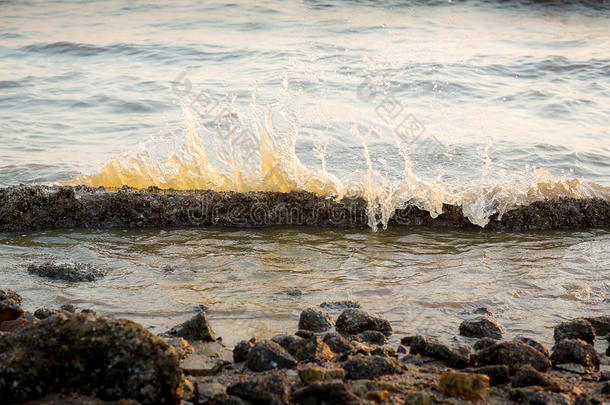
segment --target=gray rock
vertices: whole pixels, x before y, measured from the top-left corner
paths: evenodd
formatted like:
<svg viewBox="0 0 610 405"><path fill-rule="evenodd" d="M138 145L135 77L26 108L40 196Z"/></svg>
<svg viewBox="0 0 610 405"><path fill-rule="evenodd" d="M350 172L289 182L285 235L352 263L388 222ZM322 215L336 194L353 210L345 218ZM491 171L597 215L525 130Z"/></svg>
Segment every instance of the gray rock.
<svg viewBox="0 0 610 405"><path fill-rule="evenodd" d="M291 345L296 341L303 341L304 338L298 336L292 335L276 335L278 336L274 336L271 340L276 343L283 347L284 349L288 351L289 350Z"/></svg>
<svg viewBox="0 0 610 405"><path fill-rule="evenodd" d="M497 343L497 340L492 338L486 337L480 339L473 345L473 349L476 351L481 350L487 347L489 347Z"/></svg>
<svg viewBox="0 0 610 405"><path fill-rule="evenodd" d="M378 331L371 330L367 330L353 336L355 338L364 342L379 345L384 345L387 341L386 336L382 333Z"/></svg>
<svg viewBox="0 0 610 405"><path fill-rule="evenodd" d="M599 316L597 317L588 317L583 319L587 320L594 328L597 336L603 336L610 335L610 316Z"/></svg>
<svg viewBox="0 0 610 405"><path fill-rule="evenodd" d="M340 333L348 335L354 335L369 330L375 330L380 332L387 336L392 335L392 328L388 320L374 316L360 309L349 308L343 311L336 321L336 330Z"/></svg>
<svg viewBox="0 0 610 405"><path fill-rule="evenodd" d="M299 330L294 334L297 336L306 339L308 339L314 336L316 334L312 331L306 330Z"/></svg>
<svg viewBox="0 0 610 405"><path fill-rule="evenodd" d="M238 382L227 387L227 394L236 396L254 405L283 405L288 401L289 389L284 378L276 374L271 374L264 376L250 376L243 378Z"/></svg>
<svg viewBox="0 0 610 405"><path fill-rule="evenodd" d="M324 302L320 304L320 307L330 310L338 310L350 308L360 308L361 306L359 302L349 300L345 300L343 301Z"/></svg>
<svg viewBox="0 0 610 405"><path fill-rule="evenodd" d="M59 308L62 310L71 313L75 313L76 311L76 306L68 303L69 304L64 304Z"/></svg>
<svg viewBox="0 0 610 405"><path fill-rule="evenodd" d="M402 368L398 362L394 359L389 357L375 356L367 356L359 354L354 356L341 364L341 367L346 371L346 378L351 379L373 379L385 375L397 374L402 372Z"/></svg>
<svg viewBox="0 0 610 405"><path fill-rule="evenodd" d="M236 363L245 362L250 349L259 341L254 337L249 340L250 341L243 340L237 343L233 350L233 361Z"/></svg>
<svg viewBox="0 0 610 405"><path fill-rule="evenodd" d="M51 316L56 315L60 313L68 314L68 312L67 311L51 309L47 308L39 308L34 312L34 316L38 319L45 319Z"/></svg>
<svg viewBox="0 0 610 405"><path fill-rule="evenodd" d="M486 337L494 339L501 339L505 330L502 327L497 321L484 317L480 317L476 319L464 320L461 324L459 328L460 335L470 337L482 338Z"/></svg>
<svg viewBox="0 0 610 405"><path fill-rule="evenodd" d="M588 344L584 341L577 339L564 339L553 346L552 353L550 358L554 364L576 363L585 367L590 371L599 370L600 360L598 353L592 345Z"/></svg>
<svg viewBox="0 0 610 405"><path fill-rule="evenodd" d="M411 344L411 343L416 336L417 335L411 335L407 336L404 336L400 341L401 345L406 346L410 346Z"/></svg>
<svg viewBox="0 0 610 405"><path fill-rule="evenodd" d="M214 332L209 324L205 312L200 312L189 320L171 329L167 333L169 336L182 337L188 340L203 341L214 341L216 340Z"/></svg>
<svg viewBox="0 0 610 405"><path fill-rule="evenodd" d="M0 302L10 301L16 304L17 305L21 305L22 301L22 297L14 291L9 289L1 288L0 289Z"/></svg>
<svg viewBox="0 0 610 405"><path fill-rule="evenodd" d="M518 388L510 391L509 396L511 400L523 405L569 405L569 403L564 397L547 392L542 392L531 389L523 388Z"/></svg>
<svg viewBox="0 0 610 405"><path fill-rule="evenodd" d="M106 272L90 264L78 263L57 263L50 261L39 264L30 264L27 269L29 273L42 277L73 282L90 282L95 281L105 276Z"/></svg>
<svg viewBox="0 0 610 405"><path fill-rule="evenodd" d="M329 314L324 311L311 308L308 308L301 313L299 321L298 328L302 330L307 330L315 332L322 332L326 331L334 326L334 322L332 318Z"/></svg>
<svg viewBox="0 0 610 405"><path fill-rule="evenodd" d="M208 402L202 402L211 405L249 405L237 396L223 394L219 394L210 399Z"/></svg>
<svg viewBox="0 0 610 405"><path fill-rule="evenodd" d="M551 365L550 360L539 351L528 345L519 341L508 341L504 342L500 342L494 345L481 350L477 352L473 355L473 361L476 366L497 365L507 365L513 372L526 365L530 365L539 371L546 371Z"/></svg>
<svg viewBox="0 0 610 405"><path fill-rule="evenodd" d="M488 376L490 380L490 385L497 385L504 384L510 381L510 370L508 366L502 365L492 365L490 366L486 366L474 368L469 368L462 370L465 372L479 374L483 374Z"/></svg>
<svg viewBox="0 0 610 405"><path fill-rule="evenodd" d="M359 397L352 393L347 385L341 381L330 381L326 382L315 382L303 388L296 390L291 398L298 404L327 404L356 405L361 403Z"/></svg>
<svg viewBox="0 0 610 405"><path fill-rule="evenodd" d="M255 371L265 371L277 368L281 369L288 368L288 369L296 367L297 362L287 351L278 344L270 340L263 340L256 343L250 350L247 356L246 364L249 369Z"/></svg>
<svg viewBox="0 0 610 405"><path fill-rule="evenodd" d="M419 335L412 340L410 347L410 354L414 355L418 354L424 356L430 357L441 361L454 368L464 368L468 366L470 361L470 356L462 352L462 350L442 343L436 339L424 337Z"/></svg>
<svg viewBox="0 0 610 405"><path fill-rule="evenodd" d="M595 336L595 330L591 323L584 319L575 319L573 320L561 323L554 328L554 341L557 343L565 339L580 339L590 344L594 344Z"/></svg>
<svg viewBox="0 0 610 405"><path fill-rule="evenodd" d="M523 342L524 343L536 349L542 353L547 357L549 357L549 351L548 347L544 344L537 341L533 339L521 336L517 336L514 340Z"/></svg>
<svg viewBox="0 0 610 405"><path fill-rule="evenodd" d="M328 333L324 336L323 340L330 348L334 353L338 354L342 354L347 352L353 349L353 346L348 340L338 333L332 332L333 333Z"/></svg>
<svg viewBox="0 0 610 405"><path fill-rule="evenodd" d="M512 387L520 387L537 386L546 387L552 385L549 379L529 365L527 365L518 369L513 377L512 376L511 383Z"/></svg>
<svg viewBox="0 0 610 405"><path fill-rule="evenodd" d="M177 404L181 401L182 377L177 352L167 344L136 323L126 320L114 320L83 314L59 314L29 325L0 339L0 393L3 403L24 402L63 390L106 399L134 399L143 404Z"/></svg>

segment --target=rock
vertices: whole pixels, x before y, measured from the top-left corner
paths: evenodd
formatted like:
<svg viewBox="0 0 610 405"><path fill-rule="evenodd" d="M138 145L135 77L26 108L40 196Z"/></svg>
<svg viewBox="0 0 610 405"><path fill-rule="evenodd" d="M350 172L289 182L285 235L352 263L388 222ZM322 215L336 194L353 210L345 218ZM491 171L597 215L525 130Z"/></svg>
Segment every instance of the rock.
<svg viewBox="0 0 610 405"><path fill-rule="evenodd" d="M34 316L39 319L45 319L51 316L61 313L66 313L66 311L52 309L46 308L39 308L34 312Z"/></svg>
<svg viewBox="0 0 610 405"><path fill-rule="evenodd" d="M380 332L387 336L391 335L392 329L389 321L383 318L377 317L359 309L348 308L343 311L336 321L336 330L340 333L348 335L354 335L369 330L375 330Z"/></svg>
<svg viewBox="0 0 610 405"><path fill-rule="evenodd" d="M408 346L410 346L411 343L416 336L417 335L409 335L409 336L402 337L400 341L401 345Z"/></svg>
<svg viewBox="0 0 610 405"><path fill-rule="evenodd" d="M4 301L0 301L0 322L11 321L9 320L14 320L22 316L24 312L23 311L19 304L14 301L10 300L6 300Z"/></svg>
<svg viewBox="0 0 610 405"><path fill-rule="evenodd" d="M610 335L610 316L599 316L597 317L588 317L583 319L587 320L594 328L597 336L603 336Z"/></svg>
<svg viewBox="0 0 610 405"><path fill-rule="evenodd" d="M13 332L21 328L27 324L28 322L26 319L22 317L22 318L4 321L0 323L0 331L3 332Z"/></svg>
<svg viewBox="0 0 610 405"><path fill-rule="evenodd" d="M591 371L586 367L580 364L574 363L560 363L554 365L554 368L572 373L579 374L587 374Z"/></svg>
<svg viewBox="0 0 610 405"><path fill-rule="evenodd" d="M14 291L9 289L1 288L0 289L0 302L4 302L9 301L17 305L21 305L22 301L22 297Z"/></svg>
<svg viewBox="0 0 610 405"><path fill-rule="evenodd" d="M38 400L30 401L22 405L140 405L139 401L123 399L118 401L106 401L101 399L70 393L62 393L58 394L52 394Z"/></svg>
<svg viewBox="0 0 610 405"><path fill-rule="evenodd" d="M127 320L114 320L83 314L60 314L30 325L0 339L0 392L5 403L21 402L42 397L59 390L65 390L106 399L134 399L143 404L179 404L182 394L182 374L179 367L179 359L174 349L138 324Z"/></svg>
<svg viewBox="0 0 610 405"><path fill-rule="evenodd" d="M320 364L334 360L336 356L327 344L323 342L319 336L315 336L308 340L300 339L296 340L289 346L288 351L293 357L299 361L306 362L314 362Z"/></svg>
<svg viewBox="0 0 610 405"><path fill-rule="evenodd" d="M268 375L259 377L255 376L244 377L238 382L227 387L227 393L238 397L254 405L282 405L287 402L288 398L289 390L285 380L279 375L273 373ZM259 345L266 341L260 341L255 347Z"/></svg>
<svg viewBox="0 0 610 405"><path fill-rule="evenodd" d="M297 330L297 332L295 332L295 336L302 337L300 338L308 339L314 336L316 334L312 331L304 330Z"/></svg>
<svg viewBox="0 0 610 405"><path fill-rule="evenodd" d="M373 390L366 393L366 399L370 401L373 401L377 403L381 403L386 402L389 398L389 392L386 390Z"/></svg>
<svg viewBox="0 0 610 405"><path fill-rule="evenodd" d="M473 361L476 366L497 365L505 365L509 367L512 372L526 365L530 365L539 371L546 371L551 365L549 359L540 352L527 344L517 341L507 341L505 342L500 342L494 345L481 350L477 352L473 355Z"/></svg>
<svg viewBox="0 0 610 405"><path fill-rule="evenodd" d="M497 321L484 317L480 317L476 319L465 320L460 324L459 331L460 335L470 337L482 338L486 337L494 339L501 339L505 330L502 327Z"/></svg>
<svg viewBox="0 0 610 405"><path fill-rule="evenodd" d="M575 363L584 366L590 371L595 370L599 370L600 362L599 356L594 347L579 339L564 339L558 343L553 347L550 359L555 364Z"/></svg>
<svg viewBox="0 0 610 405"><path fill-rule="evenodd" d="M281 292L292 297L301 297L303 294L304 293L300 290L296 288L292 289L288 289Z"/></svg>
<svg viewBox="0 0 610 405"><path fill-rule="evenodd" d="M398 352L396 353L402 354L406 354L407 352L407 351L406 347L405 347L401 345L399 345L396 351Z"/></svg>
<svg viewBox="0 0 610 405"><path fill-rule="evenodd" d="M563 322L554 328L554 341L557 343L565 339L580 339L590 344L594 344L595 338L595 330L591 323L584 319L574 319L574 320Z"/></svg>
<svg viewBox="0 0 610 405"><path fill-rule="evenodd" d="M476 351L489 347L497 343L497 340L492 338L486 337L480 339L473 345L473 349Z"/></svg>
<svg viewBox="0 0 610 405"><path fill-rule="evenodd" d="M323 340L330 348L334 353L338 354L342 354L347 352L353 349L353 345L345 338L338 333L334 332L332 333L328 333L324 336Z"/></svg>
<svg viewBox="0 0 610 405"><path fill-rule="evenodd" d="M300 337L298 337L294 335L280 335L273 337L271 340L276 343L283 347L285 350L289 351L290 347L294 342L299 341L303 341L304 339Z"/></svg>
<svg viewBox="0 0 610 405"><path fill-rule="evenodd" d="M609 395L610 397L610 382L604 382L597 385L596 390L597 391L601 394L606 396L607 399Z"/></svg>
<svg viewBox="0 0 610 405"><path fill-rule="evenodd" d="M68 304L63 304L59 309L70 313L74 313L76 312L76 308L75 305L67 303Z"/></svg>
<svg viewBox="0 0 610 405"><path fill-rule="evenodd" d="M166 339L166 341L170 346L174 348L180 357L182 359L186 357L192 350L186 340L182 338L168 338L170 339Z"/></svg>
<svg viewBox="0 0 610 405"><path fill-rule="evenodd" d="M326 382L315 382L303 388L296 390L292 397L293 401L300 404L355 405L362 403L360 400L355 394L351 392L349 388L344 382L338 381L330 381Z"/></svg>
<svg viewBox="0 0 610 405"><path fill-rule="evenodd" d="M250 349L259 341L254 337L247 341L243 340L237 343L233 350L233 361L236 363L245 362Z"/></svg>
<svg viewBox="0 0 610 405"><path fill-rule="evenodd" d="M406 397L404 405L432 405L435 403L432 398L428 393L424 392L420 392L418 393L408 394Z"/></svg>
<svg viewBox="0 0 610 405"><path fill-rule="evenodd" d="M224 367L230 364L230 363L220 358L212 357L199 354L192 354L182 361L181 361L180 365L185 374L198 377L205 376L212 376L220 373Z"/></svg>
<svg viewBox="0 0 610 405"><path fill-rule="evenodd" d="M248 404L236 396L224 394L220 394L215 396L209 401L209 405L248 405ZM206 402L203 403L207 404Z"/></svg>
<svg viewBox="0 0 610 405"><path fill-rule="evenodd" d="M297 362L289 353L278 344L270 340L263 340L256 343L250 350L247 356L246 364L249 369L255 371L265 371L277 368L283 369L296 367Z"/></svg>
<svg viewBox="0 0 610 405"><path fill-rule="evenodd" d="M382 333L378 331L372 330L367 330L353 336L358 339L364 342L374 344L381 345L386 344L387 340L386 336Z"/></svg>
<svg viewBox="0 0 610 405"><path fill-rule="evenodd" d="M226 387L220 383L214 382L207 383L201 383L197 384L197 390L196 390L198 397L196 403L200 403L203 404L215 397L226 396Z"/></svg>
<svg viewBox="0 0 610 405"><path fill-rule="evenodd" d="M489 378L487 375L466 373L447 370L441 373L438 388L440 392L446 395L454 397L459 397L469 401L486 400L489 395L490 389Z"/></svg>
<svg viewBox="0 0 610 405"><path fill-rule="evenodd" d="M533 339L521 336L517 336L514 340L523 342L524 343L536 349L542 353L547 357L549 357L549 351L548 347L544 344L537 341Z"/></svg>
<svg viewBox="0 0 610 405"><path fill-rule="evenodd" d="M598 380L600 382L610 381L610 371L602 371Z"/></svg>
<svg viewBox="0 0 610 405"><path fill-rule="evenodd" d="M331 310L338 310L350 308L360 308L361 306L359 302L349 300L346 300L342 301L324 302L320 304L320 308L325 308Z"/></svg>
<svg viewBox="0 0 610 405"><path fill-rule="evenodd" d="M375 355L380 356L397 358L398 357L395 349L391 348L381 347L377 347L370 352L371 355Z"/></svg>
<svg viewBox="0 0 610 405"><path fill-rule="evenodd" d="M105 276L105 271L101 270L90 264L78 263L57 263L50 261L39 264L30 264L27 269L29 273L42 277L73 282L93 282Z"/></svg>
<svg viewBox="0 0 610 405"><path fill-rule="evenodd" d="M468 368L463 370L463 372L473 373L478 374L483 374L488 376L490 380L490 385L494 386L507 383L510 381L510 370L508 366L502 365L493 365L489 366L485 366L476 368Z"/></svg>
<svg viewBox="0 0 610 405"><path fill-rule="evenodd" d="M520 387L537 386L546 387L552 385L549 379L536 370L530 365L526 365L518 369L513 377L512 376L511 383L512 387Z"/></svg>
<svg viewBox="0 0 610 405"><path fill-rule="evenodd" d="M324 368L318 367L312 367L298 370L298 374L301 379L303 383L308 384L318 381L323 381L326 377L326 373Z"/></svg>
<svg viewBox="0 0 610 405"><path fill-rule="evenodd" d="M441 361L454 368L463 368L467 367L470 361L470 356L463 353L459 350L457 348L446 345L435 339L425 337L418 335L412 340L410 348L410 354L414 355L418 354L424 356L430 357Z"/></svg>
<svg viewBox="0 0 610 405"><path fill-rule="evenodd" d="M569 403L563 398L552 394L552 393L541 391L535 391L531 389L518 388L510 391L509 396L511 400L520 404L527 405L568 405Z"/></svg>
<svg viewBox="0 0 610 405"><path fill-rule="evenodd" d="M399 363L395 359L381 356L367 356L359 354L354 356L341 364L341 367L346 371L346 378L351 379L373 379L383 375L389 375L401 373L402 369Z"/></svg>
<svg viewBox="0 0 610 405"><path fill-rule="evenodd" d="M205 312L200 312L189 320L171 329L167 333L166 335L185 338L190 341L192 340L199 341L214 341L216 340L214 331L211 329Z"/></svg>
<svg viewBox="0 0 610 405"><path fill-rule="evenodd" d="M479 307L473 311L473 314L484 315L488 316L492 316L493 314L493 312L487 308L485 307Z"/></svg>
<svg viewBox="0 0 610 405"><path fill-rule="evenodd" d="M332 318L329 314L324 311L311 308L308 308L301 313L298 326L299 330L307 330L315 332L322 332L326 331L334 326L334 322Z"/></svg>

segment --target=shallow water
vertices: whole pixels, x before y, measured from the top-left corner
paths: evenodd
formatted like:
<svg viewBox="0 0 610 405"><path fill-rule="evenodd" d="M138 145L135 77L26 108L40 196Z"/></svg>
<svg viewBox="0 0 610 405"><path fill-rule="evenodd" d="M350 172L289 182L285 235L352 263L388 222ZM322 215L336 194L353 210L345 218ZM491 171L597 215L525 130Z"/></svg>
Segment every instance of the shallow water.
<svg viewBox="0 0 610 405"><path fill-rule="evenodd" d="M24 183L63 183L229 189L239 191L304 189L327 195L360 195L372 206L371 227L382 225L392 209L408 201L435 212L443 201L463 204L471 221L484 226L490 214L548 196L610 197L610 7L589 2L555 5L520 2L277 1L193 4L189 2L72 2L0 1L0 186ZM26 307L55 306L68 301L107 314L129 317L161 331L189 315L199 303L207 306L214 326L226 341L295 330L300 309L331 300L353 299L391 319L398 334L424 330L436 335L455 334L461 317L481 305L491 309L512 334L525 333L549 342L551 325L563 318L609 312L610 236L606 230L520 234L409 229L377 231L304 229L228 230L67 231L0 235L0 284L24 294ZM46 281L26 273L25 264L47 258L91 262L111 271L108 277L96 283L75 285ZM304 294L295 298L284 291L298 287ZM166 264L176 266L176 272L164 274ZM408 131L398 125L408 117Z"/></svg>

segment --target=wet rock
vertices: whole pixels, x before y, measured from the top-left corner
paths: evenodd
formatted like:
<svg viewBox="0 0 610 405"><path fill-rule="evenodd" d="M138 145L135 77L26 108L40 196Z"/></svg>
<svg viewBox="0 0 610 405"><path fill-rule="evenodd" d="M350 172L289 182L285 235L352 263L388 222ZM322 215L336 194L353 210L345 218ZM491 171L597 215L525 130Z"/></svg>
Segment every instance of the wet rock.
<svg viewBox="0 0 610 405"><path fill-rule="evenodd" d="M189 320L171 329L167 333L169 336L182 337L188 340L203 341L214 341L216 340L214 332L210 326L205 312L200 312Z"/></svg>
<svg viewBox="0 0 610 405"><path fill-rule="evenodd" d="M295 340L289 347L288 351L296 360L304 362L314 362L320 364L334 360L336 356L327 344L318 336L315 336L308 340L302 339Z"/></svg>
<svg viewBox="0 0 610 405"><path fill-rule="evenodd" d="M497 340L492 338L486 337L480 339L473 345L473 349L476 351L489 347L497 343Z"/></svg>
<svg viewBox="0 0 610 405"><path fill-rule="evenodd" d="M487 316L492 316L493 314L493 312L486 307L480 307L476 309L472 312L475 314Z"/></svg>
<svg viewBox="0 0 610 405"><path fill-rule="evenodd" d="M338 333L334 332L332 333L328 333L324 336L323 340L330 348L334 353L338 354L342 354L347 352L353 349L353 345L345 338Z"/></svg>
<svg viewBox="0 0 610 405"><path fill-rule="evenodd" d="M610 335L610 316L599 316L597 317L588 317L583 319L587 320L594 328L597 336L603 336Z"/></svg>
<svg viewBox="0 0 610 405"><path fill-rule="evenodd" d="M598 381L601 382L610 381L610 371L603 371L599 373L601 374L600 375Z"/></svg>
<svg viewBox="0 0 610 405"><path fill-rule="evenodd" d="M78 263L57 263L50 261L39 264L30 264L27 269L29 273L42 277L73 282L92 282L104 277L106 272L90 264Z"/></svg>
<svg viewBox="0 0 610 405"><path fill-rule="evenodd" d="M585 367L590 371L599 370L600 362L599 356L594 347L579 339L565 339L554 345L550 359L555 364L574 363L579 364Z"/></svg>
<svg viewBox="0 0 610 405"><path fill-rule="evenodd" d="M21 317L21 318L11 320L7 320L0 323L0 331L3 332L13 332L21 328L27 324L28 322L25 318Z"/></svg>
<svg viewBox="0 0 610 405"><path fill-rule="evenodd" d="M75 313L76 311L76 307L72 304L67 303L69 304L64 304L60 307L60 311L61 310L71 313Z"/></svg>
<svg viewBox="0 0 610 405"><path fill-rule="evenodd" d="M511 379L511 383L512 387L518 387L539 386L543 387L550 386L551 384L550 380L542 374L529 365L519 368Z"/></svg>
<svg viewBox="0 0 610 405"><path fill-rule="evenodd" d="M461 324L459 328L460 335L468 337L484 338L485 337L495 339L501 339L505 330L502 327L497 321L485 317L481 317L476 319L464 320Z"/></svg>
<svg viewBox="0 0 610 405"><path fill-rule="evenodd" d="M366 399L370 401L374 401L376 403L382 403L386 402L389 398L389 392L386 390L374 390L366 393Z"/></svg>
<svg viewBox="0 0 610 405"><path fill-rule="evenodd" d="M425 337L418 335L412 340L410 348L410 354L414 355L418 354L424 356L430 357L444 362L449 366L455 368L463 368L467 367L470 361L470 356L464 353L457 348L446 345L435 339Z"/></svg>
<svg viewBox="0 0 610 405"><path fill-rule="evenodd" d="M406 354L407 352L407 351L406 347L405 347L401 345L399 345L396 351L401 354Z"/></svg>
<svg viewBox="0 0 610 405"><path fill-rule="evenodd" d="M259 341L254 337L247 341L243 340L237 343L233 350L233 361L236 363L245 362L250 349Z"/></svg>
<svg viewBox="0 0 610 405"><path fill-rule="evenodd" d="M314 332L306 330L297 330L299 331L295 332L295 336L302 337L300 338L308 339L314 336L315 334Z"/></svg>
<svg viewBox="0 0 610 405"><path fill-rule="evenodd" d="M569 403L563 398L548 392L531 390L533 389L518 388L510 391L509 396L511 400L519 404L526 405L568 405Z"/></svg>
<svg viewBox="0 0 610 405"><path fill-rule="evenodd" d="M387 336L392 335L392 330L389 320L374 316L362 310L350 308L343 311L336 321L336 330L340 333L348 335L354 335L369 330L373 330L378 331Z"/></svg>
<svg viewBox="0 0 610 405"><path fill-rule="evenodd" d="M419 392L417 393L413 393L406 396L404 405L432 405L435 403L432 398L428 393L424 392Z"/></svg>
<svg viewBox="0 0 610 405"><path fill-rule="evenodd" d="M343 300L345 301L340 301L324 302L320 304L320 307L323 308L330 310L340 310L350 308L360 308L361 306L359 302L348 300Z"/></svg>
<svg viewBox="0 0 610 405"><path fill-rule="evenodd" d="M341 364L346 373L346 378L351 379L373 379L383 375L389 375L401 373L402 369L399 363L395 359L381 356L367 356L359 354L354 356Z"/></svg>
<svg viewBox="0 0 610 405"><path fill-rule="evenodd" d="M236 396L224 394L220 394L215 396L210 400L209 401L209 405L248 405L248 404L238 397Z"/></svg>
<svg viewBox="0 0 610 405"><path fill-rule="evenodd" d="M332 318L329 314L324 311L311 308L308 308L301 313L299 321L298 328L302 330L307 330L315 332L323 332L329 329L334 326L334 322Z"/></svg>
<svg viewBox="0 0 610 405"><path fill-rule="evenodd" d="M39 308L34 312L34 316L38 319L45 319L51 316L61 313L65 313L65 311L58 310L46 308Z"/></svg>
<svg viewBox="0 0 610 405"><path fill-rule="evenodd" d="M17 293L14 291L10 289L0 288L0 302L11 302L17 305L21 305L22 301L22 297Z"/></svg>
<svg viewBox="0 0 610 405"><path fill-rule="evenodd" d="M106 399L132 398L143 404L176 404L180 402L182 390L182 374L179 367L179 359L175 351L162 340L154 336L140 325L126 320L114 320L83 314L59 314L34 324L29 325L14 333L0 338L0 391L6 403L19 402L39 398L62 389ZM61 381L60 387L56 381Z"/></svg>
<svg viewBox="0 0 610 405"><path fill-rule="evenodd" d="M410 346L411 344L411 343L416 336L417 335L410 335L408 336L402 337L400 341L401 345L406 346Z"/></svg>
<svg viewBox="0 0 610 405"><path fill-rule="evenodd" d="M606 397L610 396L610 383L608 382L604 382L602 383L597 385L596 390L598 392L601 394L606 396Z"/></svg>
<svg viewBox="0 0 610 405"><path fill-rule="evenodd" d="M226 396L226 387L220 383L214 382L209 382L205 383L201 383L197 384L197 402L202 404L206 403L212 399L216 397Z"/></svg>
<svg viewBox="0 0 610 405"><path fill-rule="evenodd" d="M324 368L318 367L311 367L307 368L298 370L298 374L303 383L308 384L318 381L324 381L326 373Z"/></svg>
<svg viewBox="0 0 610 405"><path fill-rule="evenodd" d="M486 400L489 395L490 389L489 377L487 375L466 373L447 370L441 373L438 388L441 393L449 396L462 398L469 401Z"/></svg>
<svg viewBox="0 0 610 405"><path fill-rule="evenodd" d="M539 351L528 345L519 341L508 341L504 342L500 342L494 345L481 350L477 352L473 355L473 360L476 366L497 365L505 365L509 367L511 371L515 371L521 367L529 364L539 371L546 371L551 365L550 360Z"/></svg>
<svg viewBox="0 0 610 405"><path fill-rule="evenodd" d="M287 351L278 344L270 340L263 340L256 343L250 350L247 356L246 364L249 369L255 371L265 371L277 368L281 369L288 368L292 368L296 367L297 362Z"/></svg>
<svg viewBox="0 0 610 405"><path fill-rule="evenodd" d="M391 348L382 347L378 347L374 349L369 353L372 355L380 356L397 358L397 354L395 349Z"/></svg>
<svg viewBox="0 0 610 405"><path fill-rule="evenodd" d="M22 316L24 312L23 311L19 304L14 301L10 300L6 300L4 301L0 301L0 322L11 321L9 320L14 320Z"/></svg>
<svg viewBox="0 0 610 405"><path fill-rule="evenodd" d="M363 342L379 345L384 345L387 341L386 336L382 333L378 331L371 330L367 330L358 334L352 337Z"/></svg>
<svg viewBox="0 0 610 405"><path fill-rule="evenodd" d="M591 323L584 319L577 319L561 323L554 328L554 341L557 343L565 339L580 339L590 344L594 344L595 336L595 330Z"/></svg>
<svg viewBox="0 0 610 405"><path fill-rule="evenodd" d="M192 350L186 340L182 338L168 338L170 339L166 339L166 341L170 346L174 348L180 357L181 358L185 358Z"/></svg>
<svg viewBox="0 0 610 405"><path fill-rule="evenodd" d="M489 366L486 366L474 368L468 368L463 370L463 372L488 375L489 381L491 386L498 385L508 383L510 380L510 370L508 366L502 365L493 365Z"/></svg>
<svg viewBox="0 0 610 405"><path fill-rule="evenodd" d="M254 376L243 378L238 382L227 387L227 393L238 397L255 405L283 405L288 399L289 389L284 378L276 374L270 374L262 377ZM257 345L262 344L260 341Z"/></svg>
<svg viewBox="0 0 610 405"><path fill-rule="evenodd" d="M559 370L566 371L571 373L580 374L588 374L590 371L590 369L580 364L574 363L558 363L560 364L555 364L554 367Z"/></svg>
<svg viewBox="0 0 610 405"><path fill-rule="evenodd" d="M291 297L300 297L304 294L303 293L301 290L294 288L296 289L291 289L285 290L282 292Z"/></svg>
<svg viewBox="0 0 610 405"><path fill-rule="evenodd" d="M190 355L179 364L185 374L198 377L205 376L211 376L219 374L226 366L230 364L229 362L217 357L212 357L195 353Z"/></svg>
<svg viewBox="0 0 610 405"><path fill-rule="evenodd" d="M283 347L285 350L289 351L290 347L294 342L298 341L302 341L305 340L301 337L300 337L293 335L280 335L273 337L271 340L276 343Z"/></svg>
<svg viewBox="0 0 610 405"><path fill-rule="evenodd" d="M536 349L542 353L547 357L549 357L549 351L548 347L544 344L537 341L533 339L521 336L517 336L514 340L523 342L524 343Z"/></svg>
<svg viewBox="0 0 610 405"><path fill-rule="evenodd" d="M344 382L338 381L329 381L327 382L316 382L309 385L294 392L292 399L295 403L304 404L317 404L340 405L356 405L361 403L360 399L355 394L351 392L349 388Z"/></svg>

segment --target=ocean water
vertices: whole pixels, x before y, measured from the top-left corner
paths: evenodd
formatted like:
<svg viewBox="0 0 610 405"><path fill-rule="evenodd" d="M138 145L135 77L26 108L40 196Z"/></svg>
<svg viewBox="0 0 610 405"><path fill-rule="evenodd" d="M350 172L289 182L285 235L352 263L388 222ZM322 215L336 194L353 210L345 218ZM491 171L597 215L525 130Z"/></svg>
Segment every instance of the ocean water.
<svg viewBox="0 0 610 405"><path fill-rule="evenodd" d="M0 283L22 292L31 308L70 301L110 315L130 317L159 330L190 314L198 303L207 305L215 325L228 340L295 329L299 310L322 301L351 298L389 317L401 333L420 327L435 335L455 333L460 318L478 306L487 306L515 333L529 333L548 340L548 327L558 320L586 313L607 313L610 272L608 230L494 235L483 229L491 215L546 197L610 197L610 10L608 2L444 1L355 1L173 2L72 1L68 2L0 1L0 186L24 183L71 184L249 191L307 190L331 198L358 196L368 201L370 230L348 231L313 229L227 230L69 231L0 235ZM444 203L461 204L468 218L484 230L478 232L383 229L393 210L410 202L438 216ZM68 285L34 278L25 271L26 263L50 258L91 262L111 270L107 279L90 285ZM178 264L176 272L164 274L166 264ZM297 287L304 293L296 297L284 292Z"/></svg>

